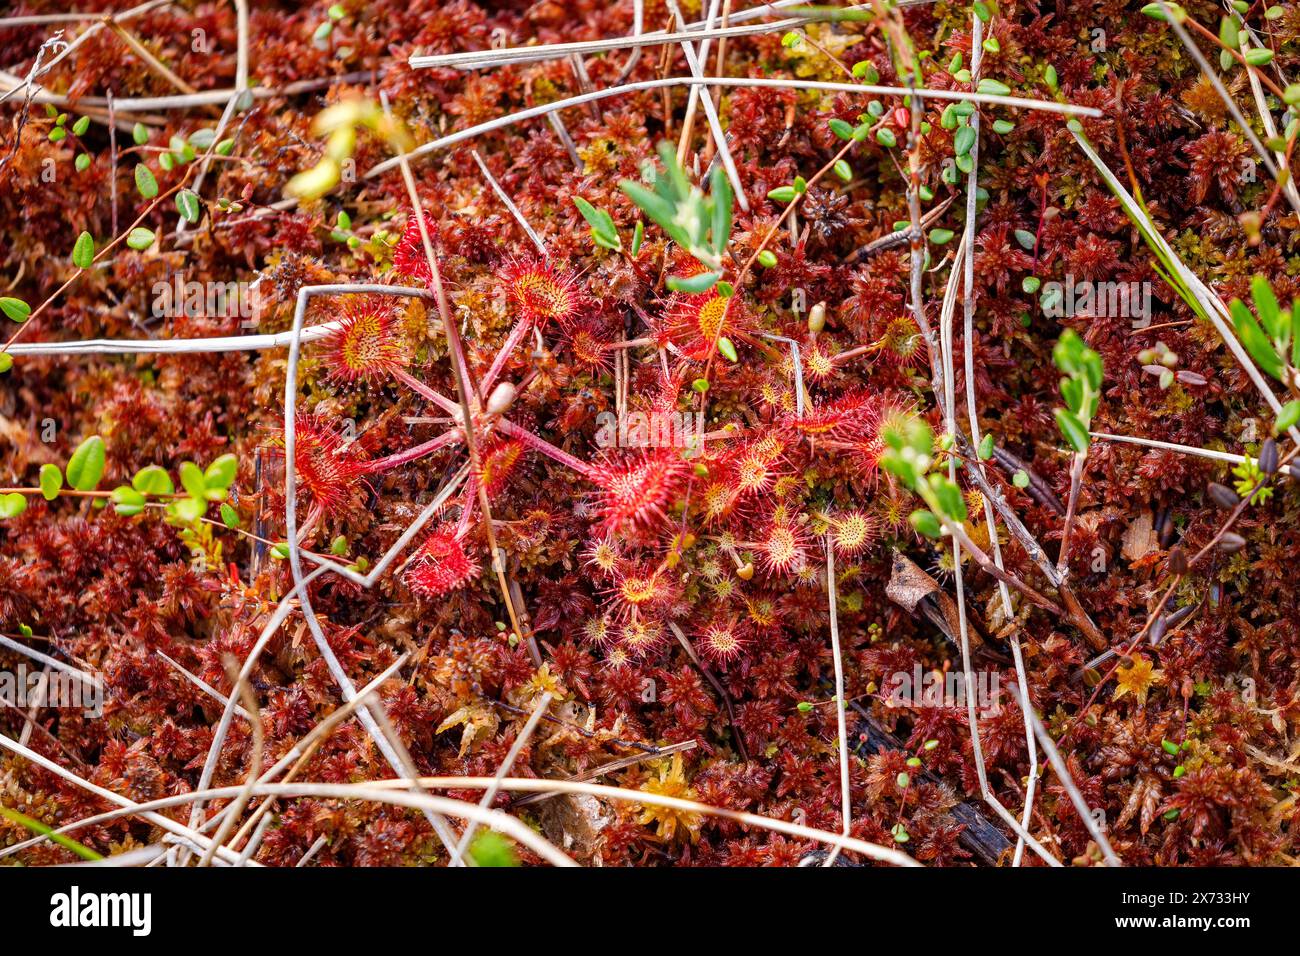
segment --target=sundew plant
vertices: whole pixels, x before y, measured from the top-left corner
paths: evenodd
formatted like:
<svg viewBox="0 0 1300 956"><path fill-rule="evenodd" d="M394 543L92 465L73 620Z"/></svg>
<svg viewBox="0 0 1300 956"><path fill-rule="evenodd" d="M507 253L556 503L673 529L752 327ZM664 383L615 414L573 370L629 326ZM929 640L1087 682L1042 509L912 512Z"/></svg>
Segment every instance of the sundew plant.
<svg viewBox="0 0 1300 956"><path fill-rule="evenodd" d="M1291 171L1300 124L1300 3L794 3L359 1L263 7L148 3L80 16L27 2L0 17L0 673L55 670L103 694L95 713L43 692L0 707L0 863L25 866L122 861L159 866L1244 866L1294 863L1300 518L1300 194Z"/></svg>

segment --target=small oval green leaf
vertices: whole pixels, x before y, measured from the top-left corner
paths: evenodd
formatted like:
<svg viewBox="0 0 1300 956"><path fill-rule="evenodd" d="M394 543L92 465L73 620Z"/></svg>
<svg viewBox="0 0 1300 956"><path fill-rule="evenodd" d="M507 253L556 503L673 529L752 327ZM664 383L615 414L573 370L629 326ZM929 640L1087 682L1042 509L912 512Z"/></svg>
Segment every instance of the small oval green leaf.
<svg viewBox="0 0 1300 956"><path fill-rule="evenodd" d="M177 193L175 202L178 212L187 222L194 224L198 222L201 214L201 206L198 196L187 188Z"/></svg>
<svg viewBox="0 0 1300 956"><path fill-rule="evenodd" d="M213 461L204 472L204 480L210 497L215 493L219 492L217 500L225 495L236 476L238 464L238 458L232 454L225 454Z"/></svg>
<svg viewBox="0 0 1300 956"><path fill-rule="evenodd" d="M132 486L144 495L161 496L174 494L174 485L166 470L156 465L150 465L138 471L132 479Z"/></svg>
<svg viewBox="0 0 1300 956"><path fill-rule="evenodd" d="M0 497L0 520L16 517L22 514L27 508L27 497L18 493L8 493Z"/></svg>
<svg viewBox="0 0 1300 956"><path fill-rule="evenodd" d="M72 253L72 263L82 270L89 269L93 263L95 253L94 240L88 231L82 231L75 242Z"/></svg>
<svg viewBox="0 0 1300 956"><path fill-rule="evenodd" d="M1075 452L1083 453L1088 450L1090 442L1090 435L1080 419L1069 409L1057 408L1054 413L1060 430Z"/></svg>
<svg viewBox="0 0 1300 956"><path fill-rule="evenodd" d="M941 538L943 533L941 524L938 518L929 510L916 510L909 517L909 524L919 533L928 538L935 539Z"/></svg>
<svg viewBox="0 0 1300 956"><path fill-rule="evenodd" d="M135 227L128 235L126 243L130 248L139 251L149 248L155 242L155 235L152 230L142 227Z"/></svg>
<svg viewBox="0 0 1300 956"><path fill-rule="evenodd" d="M187 461L181 464L179 473L182 485L186 491L191 497L199 499L206 499L207 485L203 472L192 462Z"/></svg>
<svg viewBox="0 0 1300 956"><path fill-rule="evenodd" d="M687 277L670 276L667 280L668 287L674 291L695 294L705 293L716 284L721 275L719 272L706 272Z"/></svg>
<svg viewBox="0 0 1300 956"><path fill-rule="evenodd" d="M158 193L158 184L153 174L145 164L141 163L136 165L134 175L136 185L139 192L144 199L154 199Z"/></svg>
<svg viewBox="0 0 1300 956"><path fill-rule="evenodd" d="M119 513L125 516L130 516L138 514L143 511L147 499L139 492L129 486L119 486L111 492L111 499Z"/></svg>
<svg viewBox="0 0 1300 956"><path fill-rule="evenodd" d="M0 296L0 311L14 322L23 323L31 313L31 308L24 300L7 296Z"/></svg>
<svg viewBox="0 0 1300 956"><path fill-rule="evenodd" d="M84 440L74 452L68 463L66 471L69 484L78 491L90 491L95 489L103 474L105 466L105 447L102 437L93 435Z"/></svg>
<svg viewBox="0 0 1300 956"><path fill-rule="evenodd" d="M39 473L39 484L42 495L46 501L54 500L58 495L63 485L63 474L58 466L47 462L41 466Z"/></svg>

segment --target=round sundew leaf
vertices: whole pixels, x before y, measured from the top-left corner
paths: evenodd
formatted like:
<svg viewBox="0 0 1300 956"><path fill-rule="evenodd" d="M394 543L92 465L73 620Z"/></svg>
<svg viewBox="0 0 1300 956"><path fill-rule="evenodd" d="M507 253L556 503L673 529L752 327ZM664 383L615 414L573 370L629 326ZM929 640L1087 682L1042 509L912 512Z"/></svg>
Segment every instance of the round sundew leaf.
<svg viewBox="0 0 1300 956"><path fill-rule="evenodd" d="M162 496L174 494L174 485L166 470L156 465L150 465L138 471L132 479L132 485L135 489L143 494L155 496Z"/></svg>
<svg viewBox="0 0 1300 956"><path fill-rule="evenodd" d="M158 193L158 184L153 174L145 164L141 163L136 165L134 175L137 190L144 199L154 199Z"/></svg>
<svg viewBox="0 0 1300 956"><path fill-rule="evenodd" d="M105 446L102 438L96 434L84 440L74 452L68 463L66 471L69 484L78 491L93 491L102 477L105 466Z"/></svg>
<svg viewBox="0 0 1300 956"><path fill-rule="evenodd" d="M43 496L46 501L54 500L58 496L64 481L62 472L58 466L47 462L41 466L39 474L39 485Z"/></svg>

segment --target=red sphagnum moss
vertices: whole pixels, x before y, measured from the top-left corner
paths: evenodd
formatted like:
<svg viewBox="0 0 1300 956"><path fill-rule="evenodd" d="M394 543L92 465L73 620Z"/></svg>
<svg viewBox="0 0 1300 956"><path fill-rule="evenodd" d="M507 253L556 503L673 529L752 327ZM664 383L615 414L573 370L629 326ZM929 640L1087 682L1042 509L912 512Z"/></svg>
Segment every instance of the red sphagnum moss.
<svg viewBox="0 0 1300 956"><path fill-rule="evenodd" d="M311 301L306 325L338 324L304 339L295 395L299 546L310 560L367 573L450 480L456 490L371 585L326 573L308 591L331 653L358 688L411 652L378 693L387 721L422 774L491 777L545 693L552 701L509 776L575 779L609 763L591 831L576 835L555 800L508 810L583 865L795 865L819 847L806 831L775 833L653 799L682 798L840 834L843 743L853 836L936 866L1042 864L983 798L964 697L958 594L981 698L978 735L991 797L1021 817L1031 759L1014 658L1022 657L1030 701L1071 772L1064 781L1038 748L1030 836L1062 863L1180 866L1292 863L1298 848L1292 801L1300 652L1297 505L1287 430L1225 346L1220 317L1186 291L1183 267L1232 308L1231 323L1284 402L1298 398L1286 351L1300 271L1295 187L1281 189L1167 25L1124 4L974 4L944 4L918 4L871 21L810 19L802 31L728 38L722 75L900 86L909 36L927 89L1025 96L1059 111L899 97L735 85L715 91L728 143L715 143L703 109L686 124L687 87L643 90L501 126L408 156L413 190L390 159L405 130L418 145L536 105L617 85L628 52L468 70L411 67L412 57L629 35L632 0L531 5L377 0L330 13L254 10L251 97L219 128L201 109L134 106L138 98L177 98L175 85L91 19L62 26L94 34L39 78L57 106L8 97L0 153L4 310L13 348L0 355L0 630L3 673L34 665L13 643L91 671L105 692L100 713L42 705L0 709L0 801L44 825L66 824L104 809L76 784L16 754L22 746L134 801L242 783L254 765L248 728L236 720L204 777L222 703L184 671L236 701L256 700L267 767L345 701L295 608L255 661L259 635L294 583L284 554L284 342L239 352L170 349L175 340L284 333L303 287L350 282L415 287L420 297L360 293ZM446 864L450 852L417 809L288 795L222 836L267 866ZM204 6L213 53L192 52L187 10L163 5L135 15L129 28L183 83L203 91L235 86L235 10ZM1300 90L1272 88L1300 68L1300 7L1288 2L1246 14L1272 54L1249 50L1274 113L1258 136L1290 163ZM346 720L305 757L295 779L344 784L394 776L364 725ZM162 840L151 821L127 815L73 834L84 848L106 855ZM49 27L0 29L6 75L28 76ZM149 340L138 356L25 352L20 346L88 339ZM679 47L652 47L630 64L630 82L688 73ZM77 849L45 840L2 859L27 865L72 862ZM1249 77L1230 51L1225 73L1239 108L1254 116ZM1080 137L1143 205L1121 205ZM542 862L525 839L476 860ZM34 834L0 817L0 853ZM1187 4L1188 17L1217 32L1217 5ZM1089 439L1090 430L1213 452ZM1105 815L1104 837L1074 809L1075 796ZM412 204L422 208L438 270L431 270ZM966 247L967 173L980 189ZM953 814L960 801L987 821L979 831ZM1151 251L1133 215L1180 261ZM107 130L107 90L116 95L114 146Z"/></svg>

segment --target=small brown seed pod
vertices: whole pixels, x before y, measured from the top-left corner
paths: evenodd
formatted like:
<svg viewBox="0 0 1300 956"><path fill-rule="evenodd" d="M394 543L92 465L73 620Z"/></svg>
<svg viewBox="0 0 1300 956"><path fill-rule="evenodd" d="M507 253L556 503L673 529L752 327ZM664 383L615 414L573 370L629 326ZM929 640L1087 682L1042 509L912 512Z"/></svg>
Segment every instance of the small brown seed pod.
<svg viewBox="0 0 1300 956"><path fill-rule="evenodd" d="M1218 550L1230 554L1235 553L1243 549L1246 543L1245 539L1241 536L1232 532L1225 532L1220 538L1216 546Z"/></svg>
<svg viewBox="0 0 1300 956"><path fill-rule="evenodd" d="M1258 463L1260 469L1264 474L1272 475L1277 472L1279 464L1279 458L1277 444L1273 438L1268 438L1261 447Z"/></svg>
<svg viewBox="0 0 1300 956"><path fill-rule="evenodd" d="M1210 483L1207 488L1208 495L1217 506L1224 509L1232 509L1240 503L1240 498L1233 490L1224 485L1217 483Z"/></svg>

